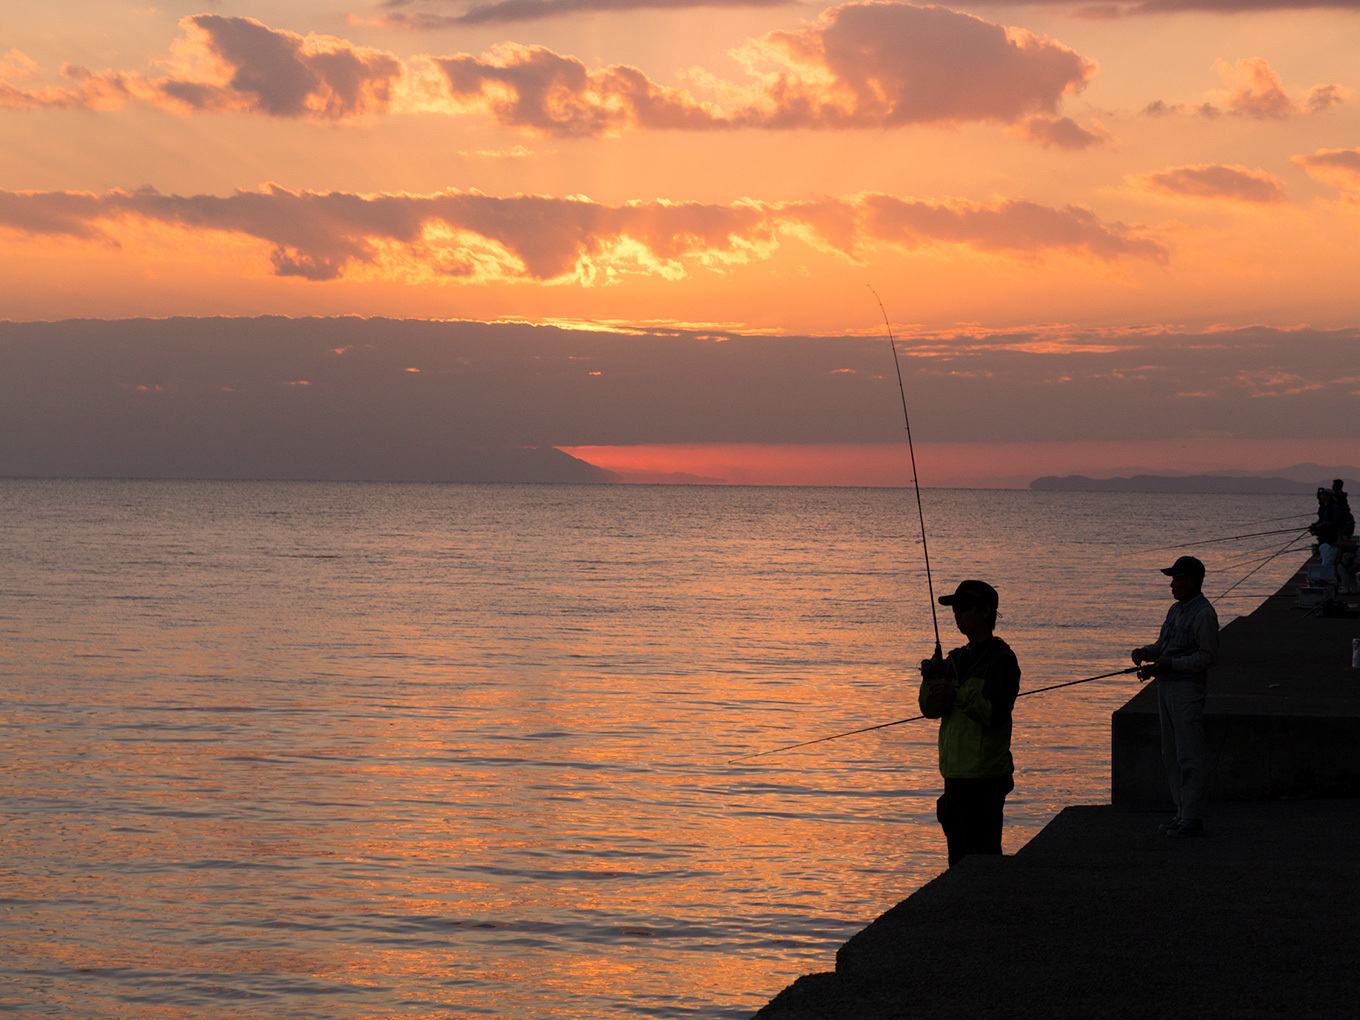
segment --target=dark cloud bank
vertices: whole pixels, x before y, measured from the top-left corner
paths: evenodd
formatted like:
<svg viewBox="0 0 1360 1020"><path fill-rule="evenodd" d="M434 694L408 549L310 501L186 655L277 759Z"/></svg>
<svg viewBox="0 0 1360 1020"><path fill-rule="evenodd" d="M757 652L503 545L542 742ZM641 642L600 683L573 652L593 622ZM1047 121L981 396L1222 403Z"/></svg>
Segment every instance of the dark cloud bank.
<svg viewBox="0 0 1360 1020"><path fill-rule="evenodd" d="M680 331L642 335L573 331L541 326L371 319L220 318L0 324L0 476L582 481L606 478L550 447L671 443L901 443L903 433L890 352L884 338L749 337ZM939 335L899 340L916 441L1000 442L1221 436L1282 439L1356 434L1358 331L1250 329L1202 333Z"/></svg>
<svg viewBox="0 0 1360 1020"><path fill-rule="evenodd" d="M798 0L495 0L485 3L442 2L438 0L385 0L379 6L386 12L380 22L420 30L435 30L468 25L509 23L596 13L616 13L685 10L700 8L738 8L790 6Z"/></svg>
<svg viewBox="0 0 1360 1020"><path fill-rule="evenodd" d="M388 12L383 21L419 30L444 29L461 25L514 22L598 12L660 11L709 7L751 7L787 5L795 0L494 0L482 3L447 0L386 0L380 6ZM1194 11L1226 14L1289 10L1354 10L1360 7L1358 0L1136 0L1129 2L1109 0L992 0L990 6L1042 6L1074 8L1085 16L1101 18Z"/></svg>

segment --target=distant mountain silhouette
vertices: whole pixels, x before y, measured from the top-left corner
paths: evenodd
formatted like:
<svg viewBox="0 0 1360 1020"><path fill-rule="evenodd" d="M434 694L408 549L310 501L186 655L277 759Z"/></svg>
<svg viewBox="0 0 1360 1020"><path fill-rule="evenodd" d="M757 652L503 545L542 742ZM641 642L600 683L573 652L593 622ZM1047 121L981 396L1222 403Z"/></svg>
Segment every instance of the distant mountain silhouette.
<svg viewBox="0 0 1360 1020"><path fill-rule="evenodd" d="M1310 462L1304 462L1289 467L1257 471L1230 469L1203 473L1210 476L1225 476L1249 478L1270 477L1283 478L1305 483L1315 488L1319 486L1329 486L1333 479L1341 478L1360 487L1360 468L1352 466L1325 466Z"/></svg>
<svg viewBox="0 0 1360 1020"><path fill-rule="evenodd" d="M615 472L602 468L552 447L530 447L526 448L483 448L452 451L438 473L440 481L502 483L608 483L622 480Z"/></svg>
<svg viewBox="0 0 1360 1020"><path fill-rule="evenodd" d="M352 481L494 483L612 483L622 481L621 476L552 447L487 447L446 447L417 457L405 456L398 448L379 469L369 465L358 471L346 464L320 462L308 468L300 467L305 458L253 458L237 462L214 462L206 458L183 462L130 459L110 466L80 464L66 470L39 472L10 470L9 477L47 477L196 479L271 481Z"/></svg>
<svg viewBox="0 0 1360 1020"><path fill-rule="evenodd" d="M1306 463L1284 468L1258 472L1220 471L1201 474L1137 474L1132 476L1097 479L1082 475L1044 476L1031 481L1029 487L1034 490L1047 491L1205 493L1277 494L1313 494L1318 486L1329 486L1332 480L1339 477L1360 484L1360 469L1352 467L1327 467Z"/></svg>

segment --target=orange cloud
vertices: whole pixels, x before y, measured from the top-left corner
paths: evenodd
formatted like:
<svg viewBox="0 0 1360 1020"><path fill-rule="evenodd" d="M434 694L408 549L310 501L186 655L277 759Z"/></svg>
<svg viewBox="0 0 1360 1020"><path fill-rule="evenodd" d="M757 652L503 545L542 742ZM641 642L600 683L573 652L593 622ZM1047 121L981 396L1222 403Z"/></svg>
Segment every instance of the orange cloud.
<svg viewBox="0 0 1360 1020"><path fill-rule="evenodd" d="M162 92L195 109L233 109L287 117L310 116L336 118L386 110L391 102L393 85L403 75L403 65L395 56L331 37L307 36L268 28L254 19L203 14L186 19L185 25L200 46L229 69L230 77L220 86L170 79L161 83Z"/></svg>
<svg viewBox="0 0 1360 1020"><path fill-rule="evenodd" d="M1360 193L1360 148L1352 149L1322 149L1310 155L1293 156L1292 161L1316 180L1345 191Z"/></svg>
<svg viewBox="0 0 1360 1020"><path fill-rule="evenodd" d="M1298 106L1285 92L1281 79L1262 58L1246 58L1231 66L1220 60L1216 66L1222 76L1235 85L1227 100L1228 109L1232 112L1260 119L1271 118L1284 119L1297 112Z"/></svg>
<svg viewBox="0 0 1360 1020"><path fill-rule="evenodd" d="M1039 115L1035 115L1022 120L1013 130L1017 135L1036 142L1046 148L1055 148L1067 150L1077 150L1107 143L1114 137L1096 121L1090 128L1084 127L1069 117L1056 118Z"/></svg>
<svg viewBox="0 0 1360 1020"><path fill-rule="evenodd" d="M686 90L657 85L635 68L618 65L594 72L576 57L562 56L544 47L506 44L481 57L465 54L434 59L455 102L462 108L480 109L505 126L553 136L595 136L647 129L703 129L724 126L724 118L718 107L696 101Z"/></svg>
<svg viewBox="0 0 1360 1020"><path fill-rule="evenodd" d="M28 79L41 70L36 62L16 48L12 48L0 58L0 78L20 81Z"/></svg>
<svg viewBox="0 0 1360 1020"><path fill-rule="evenodd" d="M394 86L406 73L401 62L392 55L327 36L306 35L271 29L254 19L203 14L181 20L187 38L175 49L182 70L159 78L114 71L97 73L66 64L61 72L74 86L24 90L8 81L0 81L0 105L15 107L113 109L133 100L181 112L232 111L278 116L335 119L388 110L392 102Z"/></svg>
<svg viewBox="0 0 1360 1020"><path fill-rule="evenodd" d="M1096 66L1057 41L947 9L881 1L837 5L797 30L772 32L733 51L753 80L740 84L693 72L717 98L703 101L685 89L658 83L638 68L620 65L592 69L579 59L543 47L505 43L480 56L466 53L407 59L331 37L274 30L253 19L204 14L183 19L185 38L175 47L175 72L157 79L133 73L66 68L75 85L34 89L18 83L33 70L16 59L6 60L9 75L0 84L0 106L108 109L134 100L180 112L222 111L329 120L379 113L414 112L488 116L504 127L547 136L600 136L640 130L840 129L976 122L1030 125L1020 133L1050 147L1077 148L1100 141L1103 132L1051 117L1064 97L1086 87Z"/></svg>
<svg viewBox="0 0 1360 1020"><path fill-rule="evenodd" d="M1191 114L1216 118L1226 113L1263 120L1285 120L1302 113L1319 114L1351 100L1351 91L1337 84L1321 84L1313 87L1303 101L1299 102L1287 92L1280 77L1262 57L1240 59L1235 65L1219 59L1215 65L1216 70L1232 87L1228 92L1211 93L1205 101L1193 106L1159 100L1150 103L1143 111L1146 115Z"/></svg>
<svg viewBox="0 0 1360 1020"><path fill-rule="evenodd" d="M1136 187L1151 194L1181 198L1223 200L1251 203L1276 203L1288 200L1283 181L1263 170L1217 164L1200 164L1174 167L1154 173L1130 178Z"/></svg>
<svg viewBox="0 0 1360 1020"><path fill-rule="evenodd" d="M991 207L969 202L935 203L879 195L866 197L867 233L878 239L897 243L910 248L933 243L960 243L984 251L1030 254L1049 248L1080 250L1106 261L1127 257L1147 258L1162 264L1169 260L1169 252L1160 242L1141 236L1122 223L1101 223L1090 210L1075 206L1056 209L1025 201L1007 200Z"/></svg>
<svg viewBox="0 0 1360 1020"><path fill-rule="evenodd" d="M70 87L52 86L28 89L14 84L13 79L24 80L31 76L33 68L26 64L18 64L11 60L6 67L0 68L0 107L23 109L51 109L74 108L93 110L117 109L133 99L155 104L158 98L157 89L139 76L109 72L96 76L82 68L69 65L62 66L62 74L77 84Z"/></svg>
<svg viewBox="0 0 1360 1020"><path fill-rule="evenodd" d="M1351 92L1342 86L1333 84L1314 86L1304 104L1305 111L1310 114L1315 114L1324 112L1335 106L1341 105L1349 101L1351 97Z"/></svg>
<svg viewBox="0 0 1360 1020"><path fill-rule="evenodd" d="M1084 88L1096 67L1060 43L943 8L879 2L847 4L832 8L802 29L769 33L734 52L760 84L750 88L715 80L709 82L727 102L699 102L685 90L658 85L636 68L618 66L592 71L583 62L540 47L506 45L480 57L469 54L435 58L457 103L476 103L503 125L554 135L599 135L627 130L830 129L898 126L917 123L1010 122L1040 111L1053 112L1064 95Z"/></svg>
<svg viewBox="0 0 1360 1020"><path fill-rule="evenodd" d="M275 274L324 281L367 267L380 272L450 279L571 280L590 285L615 272L637 272L676 278L686 275L685 263L745 262L767 257L787 234L851 258L860 246L882 243L914 249L932 245L954 245L1029 258L1057 249L1081 253L1106 261L1138 257L1164 263L1170 255L1164 246L1121 223L1104 223L1088 210L1072 206L1060 209L1010 199L990 206L966 201L935 202L878 194L803 203L739 202L729 205L656 201L609 206L587 200L531 196L500 197L454 191L425 196L295 192L272 185L260 192L239 191L229 197L164 195L150 189L95 194L62 192L0 192L0 225L23 234L61 236L116 243L116 224L131 218L194 231L216 231L256 238L274 246L270 257Z"/></svg>
<svg viewBox="0 0 1360 1020"><path fill-rule="evenodd" d="M1063 96L1082 90L1095 73L1095 65L1056 41L941 7L919 7L902 3L848 3L828 10L814 23L797 30L770 33L734 54L762 79L763 92L754 121L761 127L893 126L912 123L1011 122L1034 113L1053 112Z"/></svg>

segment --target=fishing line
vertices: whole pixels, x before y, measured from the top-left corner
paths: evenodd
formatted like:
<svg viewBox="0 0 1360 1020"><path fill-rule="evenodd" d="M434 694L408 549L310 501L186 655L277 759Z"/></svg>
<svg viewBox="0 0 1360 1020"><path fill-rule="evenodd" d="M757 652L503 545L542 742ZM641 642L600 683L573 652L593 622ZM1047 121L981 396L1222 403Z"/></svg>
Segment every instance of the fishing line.
<svg viewBox="0 0 1360 1020"><path fill-rule="evenodd" d="M727 760L729 764L754 758L898 725L923 719L925 715L918 715L913 717L875 725L737 757ZM1047 686L1019 693L1016 699L1094 681L1138 672L1147 666L1131 667L1108 673ZM1214 601L1221 600L1273 560L1288 551L1309 532L1305 531L1294 536L1283 546L1255 567L1222 593Z"/></svg>
<svg viewBox="0 0 1360 1020"><path fill-rule="evenodd" d="M912 717L838 733L729 759L729 764L855 735L895 726L924 719L924 714ZM1019 693L1016 699L1107 678L1137 673L1145 668L1146 664L1089 677L1055 684ZM1214 601L1221 600L1273 560L1287 552L1309 532L1305 531L1295 535L1279 549L1264 560L1221 594Z"/></svg>
<svg viewBox="0 0 1360 1020"><path fill-rule="evenodd" d="M912 717L821 737L806 741L740 756L728 760L728 764L794 749L832 740L917 721L926 718L923 714ZM1137 672L1142 666L1134 666L1112 672L1047 686L1019 693L1017 699L1062 688Z"/></svg>
<svg viewBox="0 0 1360 1020"><path fill-rule="evenodd" d="M921 532L929 599L935 638L934 659L943 658L930 564L917 467L914 454L905 390L891 325L885 307L875 289L866 283L881 308L887 330L895 366L906 430Z"/></svg>
<svg viewBox="0 0 1360 1020"><path fill-rule="evenodd" d="M1236 526L1249 526L1264 523L1315 517L1316 513L1310 512L1269 518L1247 522L1241 522ZM1202 539L1192 538L1174 545L1150 548L1146 547L1130 550L1136 552L1157 551L1200 543ZM1107 540L1094 540L1087 544L1095 546L1123 545L1125 540L1116 538ZM1259 534L1268 535L1278 533L1282 534L1292 529L1279 529L1279 532L1264 532ZM1225 541L1230 539L1222 539L1215 536L1208 540L1217 541ZM1237 537L1252 537L1250 536L1233 536Z"/></svg>
<svg viewBox="0 0 1360 1020"><path fill-rule="evenodd" d="M1279 551L1272 553L1263 553L1224 565L1214 567L1209 573L1217 575L1222 575L1242 567L1265 563L1279 555Z"/></svg>
<svg viewBox="0 0 1360 1020"><path fill-rule="evenodd" d="M1236 569L1262 563L1268 561L1274 554L1264 554L1241 560L1208 570L1207 574L1225 574Z"/></svg>
<svg viewBox="0 0 1360 1020"><path fill-rule="evenodd" d="M1168 545L1140 550L1144 552L1157 551L1240 540L1252 538L1298 532L1298 528L1283 528L1273 530L1185 542L1181 542Z"/></svg>
<svg viewBox="0 0 1360 1020"><path fill-rule="evenodd" d="M1221 599L1274 559L1288 551L1297 542L1309 534L1306 530L1294 537L1267 559L1245 575L1241 579L1222 593L1219 597Z"/></svg>

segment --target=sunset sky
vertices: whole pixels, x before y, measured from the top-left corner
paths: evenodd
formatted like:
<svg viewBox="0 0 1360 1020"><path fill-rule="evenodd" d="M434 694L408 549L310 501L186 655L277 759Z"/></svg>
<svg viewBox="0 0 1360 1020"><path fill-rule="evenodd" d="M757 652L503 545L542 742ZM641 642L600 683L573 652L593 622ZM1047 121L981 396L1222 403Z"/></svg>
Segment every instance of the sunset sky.
<svg viewBox="0 0 1360 1020"><path fill-rule="evenodd" d="M0 353L13 421L42 421L75 448L92 434L155 445L144 400L177 399L208 445L249 419L321 426L295 398L322 402L328 359L366 348L382 355L328 393L327 413L358 429L428 408L407 423L455 445L553 445L607 467L748 481L901 482L901 411L875 288L898 333L924 484L1015 484L1022 475L1354 463L1360 428L1360 1L1176 0L930 6L885 2L825 6L760 0L304 0L175 4L9 0L0 16L0 320ZM211 346L121 330L115 357L99 321L36 333L13 322L235 316L214 326ZM500 416L447 410L470 347L494 351ZM0 473L72 472L10 429ZM457 330L393 331L396 319L456 320ZM415 403L394 379L423 372L430 392ZM324 319L348 315L345 341L328 342ZM525 381L553 361L551 392ZM245 378L271 399L245 403ZM271 336L296 364L260 344Z"/></svg>

